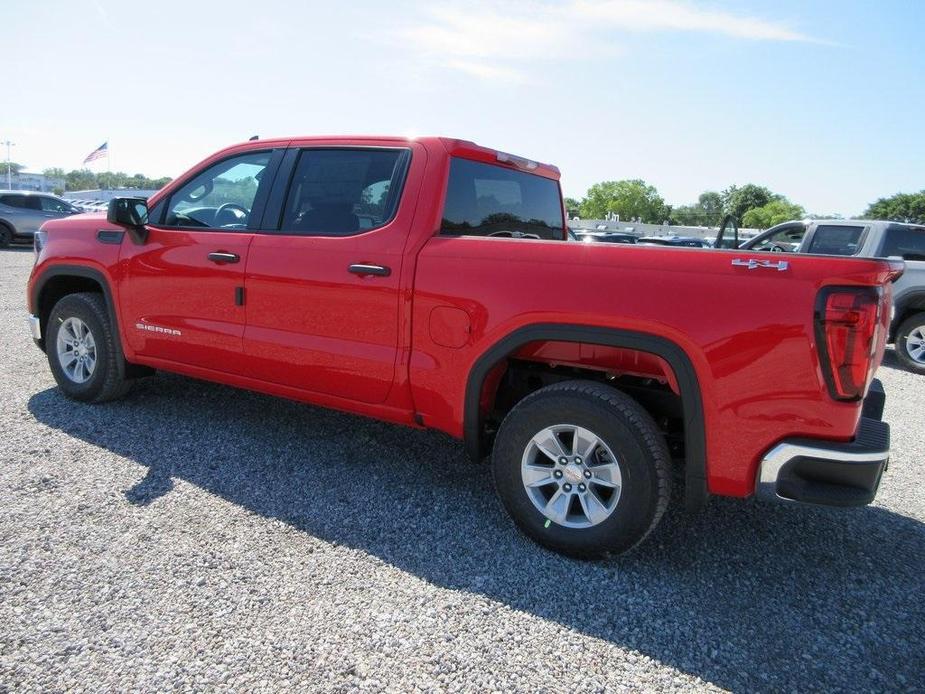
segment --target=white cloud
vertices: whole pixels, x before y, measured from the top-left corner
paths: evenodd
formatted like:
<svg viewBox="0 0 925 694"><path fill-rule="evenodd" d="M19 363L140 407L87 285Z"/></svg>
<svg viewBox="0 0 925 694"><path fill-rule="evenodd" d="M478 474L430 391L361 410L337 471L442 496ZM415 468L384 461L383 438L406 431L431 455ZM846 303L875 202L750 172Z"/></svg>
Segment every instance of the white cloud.
<svg viewBox="0 0 925 694"><path fill-rule="evenodd" d="M528 77L524 71L513 68L483 62L458 59L453 59L445 61L444 66L484 80L511 83L525 82Z"/></svg>
<svg viewBox="0 0 925 694"><path fill-rule="evenodd" d="M713 33L754 40L797 41L810 41L814 39L793 30L781 23L702 8L691 3L677 0L577 0L572 3L571 10L590 19L608 24L615 28L633 31L687 31Z"/></svg>
<svg viewBox="0 0 925 694"><path fill-rule="evenodd" d="M604 42L602 34L615 31L648 32L680 31L719 34L741 39L771 41L815 41L810 37L798 32L781 23L702 7L685 0L571 0L558 4L545 3L534 0L510 0L506 2L471 2L461 5L445 2L427 12L427 18L405 28L401 35L428 62L488 81L521 82L529 79L530 68L541 62L619 52L610 36Z"/></svg>

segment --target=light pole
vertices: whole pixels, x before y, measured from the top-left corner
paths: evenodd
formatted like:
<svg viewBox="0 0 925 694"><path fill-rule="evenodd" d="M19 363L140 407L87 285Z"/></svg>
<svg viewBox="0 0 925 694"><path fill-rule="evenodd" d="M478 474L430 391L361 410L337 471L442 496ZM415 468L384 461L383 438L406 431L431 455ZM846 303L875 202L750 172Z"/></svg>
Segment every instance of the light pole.
<svg viewBox="0 0 925 694"><path fill-rule="evenodd" d="M3 143L6 147L7 178L7 189L12 191L11 178L11 165L10 148L16 144L6 139Z"/></svg>

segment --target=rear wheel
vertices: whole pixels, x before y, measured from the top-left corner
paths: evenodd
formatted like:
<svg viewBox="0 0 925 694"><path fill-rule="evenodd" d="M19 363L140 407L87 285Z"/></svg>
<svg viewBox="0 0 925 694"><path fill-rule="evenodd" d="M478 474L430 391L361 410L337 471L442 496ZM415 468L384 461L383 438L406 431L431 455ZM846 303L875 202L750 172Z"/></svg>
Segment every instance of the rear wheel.
<svg viewBox="0 0 925 694"><path fill-rule="evenodd" d="M11 230L5 223L0 223L0 248L5 248L9 246L12 240L13 235Z"/></svg>
<svg viewBox="0 0 925 694"><path fill-rule="evenodd" d="M506 417L499 430L491 458L497 492L507 512L523 532L542 545L571 556L592 557L628 551L641 542L657 524L667 506L670 489L669 453L664 438L649 414L635 400L608 386L590 381L569 381L542 388L521 401Z"/></svg>
<svg viewBox="0 0 925 694"><path fill-rule="evenodd" d="M897 355L902 364L911 371L921 374L925 374L925 312L919 312L909 317L902 322L897 330L895 343Z"/></svg>
<svg viewBox="0 0 925 694"><path fill-rule="evenodd" d="M51 371L62 392L71 399L88 402L101 402L121 397L130 388L131 382L125 378L125 367L116 333L110 322L103 297L96 293L83 292L64 296L52 309L47 326L45 345Z"/></svg>

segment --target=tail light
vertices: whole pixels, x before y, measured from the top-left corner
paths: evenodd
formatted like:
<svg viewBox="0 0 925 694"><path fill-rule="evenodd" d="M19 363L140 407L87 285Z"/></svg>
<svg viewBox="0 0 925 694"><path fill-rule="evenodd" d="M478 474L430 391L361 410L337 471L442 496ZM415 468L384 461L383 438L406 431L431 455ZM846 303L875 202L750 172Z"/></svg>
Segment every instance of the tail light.
<svg viewBox="0 0 925 694"><path fill-rule="evenodd" d="M882 290L870 287L837 287L823 289L818 297L815 320L816 334L823 370L830 393L836 400L855 401L863 398L877 366L877 355L885 338L882 297Z"/></svg>

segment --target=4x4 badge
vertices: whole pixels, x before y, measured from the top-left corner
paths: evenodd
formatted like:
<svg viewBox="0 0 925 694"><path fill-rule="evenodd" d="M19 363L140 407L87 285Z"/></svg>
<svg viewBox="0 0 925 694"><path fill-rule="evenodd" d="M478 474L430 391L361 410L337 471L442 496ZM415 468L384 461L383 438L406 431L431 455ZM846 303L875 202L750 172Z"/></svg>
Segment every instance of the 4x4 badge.
<svg viewBox="0 0 925 694"><path fill-rule="evenodd" d="M776 261L751 259L745 260L736 258L731 261L733 266L743 266L750 270L758 268L767 269L776 269L779 271L786 271L789 267L789 261Z"/></svg>

